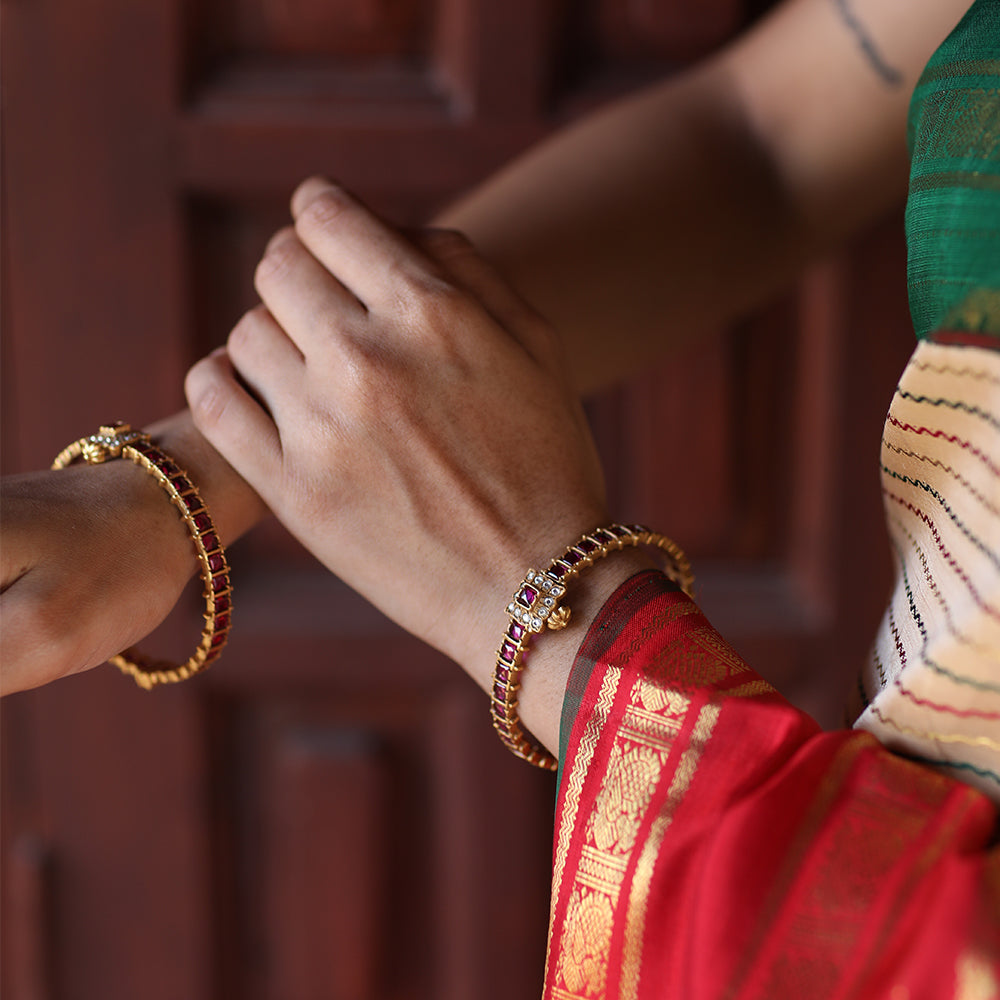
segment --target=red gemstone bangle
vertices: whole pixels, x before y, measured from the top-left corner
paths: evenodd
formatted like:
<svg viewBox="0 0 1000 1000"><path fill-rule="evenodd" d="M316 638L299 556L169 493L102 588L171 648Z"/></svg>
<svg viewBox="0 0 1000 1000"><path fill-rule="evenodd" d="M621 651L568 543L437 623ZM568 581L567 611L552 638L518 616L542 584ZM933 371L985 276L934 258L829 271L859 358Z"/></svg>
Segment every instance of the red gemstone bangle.
<svg viewBox="0 0 1000 1000"><path fill-rule="evenodd" d="M511 620L498 649L491 696L491 716L494 727L505 746L516 756L540 768L556 771L558 759L528 737L521 725L518 713L519 674L524 670L523 657L532 635L542 632L545 627L555 630L564 628L570 620L570 608L559 605L568 585L585 569L607 555L628 546L648 545L660 549L666 556L664 572L691 597L693 588L693 576L687 556L673 541L640 525L612 524L585 535L554 559L544 571L529 570L506 610Z"/></svg>
<svg viewBox="0 0 1000 1000"><path fill-rule="evenodd" d="M52 469L61 469L79 460L93 465L120 458L128 459L153 476L178 510L188 530L195 549L203 582L204 624L200 643L194 653L185 663L179 665L153 659L130 647L108 661L133 677L138 685L148 690L158 684L180 682L201 671L218 658L228 639L231 626L232 594L229 566L212 519L197 490L184 470L179 467L142 432L134 430L125 422L101 427L96 434L78 440L67 447L54 460Z"/></svg>

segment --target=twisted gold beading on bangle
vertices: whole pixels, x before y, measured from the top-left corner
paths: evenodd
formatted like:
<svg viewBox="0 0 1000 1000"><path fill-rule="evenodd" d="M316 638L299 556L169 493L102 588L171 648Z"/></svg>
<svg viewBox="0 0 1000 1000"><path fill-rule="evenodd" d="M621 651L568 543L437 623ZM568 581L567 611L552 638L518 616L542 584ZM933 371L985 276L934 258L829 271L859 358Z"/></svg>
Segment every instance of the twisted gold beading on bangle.
<svg viewBox="0 0 1000 1000"><path fill-rule="evenodd" d="M78 460L94 465L121 458L130 460L155 478L180 513L194 545L204 586L205 620L200 643L192 656L181 665L155 660L130 647L108 661L133 677L137 684L147 690L158 684L180 682L201 671L218 658L227 641L231 626L232 594L228 563L212 519L200 496L184 470L179 467L142 432L134 430L125 422L101 427L97 433L72 443L57 456L52 465L52 469L62 469Z"/></svg>
<svg viewBox="0 0 1000 1000"><path fill-rule="evenodd" d="M491 719L500 739L514 755L537 767L555 771L559 761L544 748L529 739L521 725L518 713L519 678L523 668L523 656L531 636L541 632L546 625L553 630L563 629L569 623L571 611L559 603L569 585L582 571L610 553L628 546L648 545L661 549L668 557L663 571L691 597L693 588L693 576L687 556L673 541L640 525L613 524L583 536L550 563L542 573L530 568L506 610L511 620L497 653L491 698Z"/></svg>

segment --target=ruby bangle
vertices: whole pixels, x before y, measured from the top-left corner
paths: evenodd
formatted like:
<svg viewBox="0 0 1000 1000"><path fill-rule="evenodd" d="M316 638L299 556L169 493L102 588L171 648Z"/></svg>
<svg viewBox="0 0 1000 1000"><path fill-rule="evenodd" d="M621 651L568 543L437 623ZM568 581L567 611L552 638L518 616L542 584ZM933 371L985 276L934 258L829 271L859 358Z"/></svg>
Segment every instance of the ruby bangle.
<svg viewBox="0 0 1000 1000"><path fill-rule="evenodd" d="M185 471L151 441L149 435L132 429L127 423L102 426L96 434L78 440L67 447L54 460L52 469L61 469L78 461L95 464L122 458L129 460L154 477L178 511L191 537L203 582L204 624L199 645L190 658L180 665L153 659L131 647L108 661L134 678L139 686L147 690L159 684L179 682L199 673L218 658L227 641L231 627L232 595L229 566L214 523L200 495Z"/></svg>
<svg viewBox="0 0 1000 1000"><path fill-rule="evenodd" d="M580 573L600 559L627 546L647 545L661 550L665 557L664 571L690 597L693 589L693 577L690 564L685 554L673 541L640 525L625 525L616 523L584 535L553 560L543 572L530 569L505 610L510 620L498 650L491 694L491 719L501 742L516 756L535 766L553 771L558 768L558 759L529 737L521 725L518 713L518 695L524 655L532 636L541 633L545 627L556 630L566 627L570 618L570 609L559 604L567 588Z"/></svg>

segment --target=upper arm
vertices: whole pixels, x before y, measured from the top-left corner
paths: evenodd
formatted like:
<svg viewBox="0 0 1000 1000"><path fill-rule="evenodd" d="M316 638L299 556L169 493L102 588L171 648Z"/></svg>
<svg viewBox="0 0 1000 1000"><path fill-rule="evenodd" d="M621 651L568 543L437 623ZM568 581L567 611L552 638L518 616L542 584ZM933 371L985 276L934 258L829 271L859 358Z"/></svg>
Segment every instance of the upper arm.
<svg viewBox="0 0 1000 1000"><path fill-rule="evenodd" d="M711 59L584 118L526 153L449 209L439 223L465 231L515 287L567 337L577 386L591 388L627 373L676 342L728 321L768 297L794 277L806 259L828 250L903 197L907 181L906 113L911 90L930 55L969 5L969 0L790 0ZM866 46L898 74L898 82L887 82ZM614 331L616 350L608 357L608 331Z"/></svg>
<svg viewBox="0 0 1000 1000"><path fill-rule="evenodd" d="M971 4L971 0L791 0L720 56L719 69L728 77L736 97L790 198L809 222L821 228L865 218L899 195L906 176L906 115L911 93L928 59Z"/></svg>

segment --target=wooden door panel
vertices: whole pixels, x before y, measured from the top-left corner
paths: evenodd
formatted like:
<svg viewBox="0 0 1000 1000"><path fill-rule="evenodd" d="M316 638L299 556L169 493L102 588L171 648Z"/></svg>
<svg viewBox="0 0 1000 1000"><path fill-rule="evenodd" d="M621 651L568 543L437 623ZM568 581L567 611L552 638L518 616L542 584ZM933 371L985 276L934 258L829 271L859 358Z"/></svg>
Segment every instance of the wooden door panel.
<svg viewBox="0 0 1000 1000"><path fill-rule="evenodd" d="M406 657L405 644L392 659L409 667L388 678L370 641L359 640L328 664L325 677L299 675L275 684L274 672L283 662L268 645L261 652L247 679L213 678L213 776L219 792L215 803L216 911L220 919L219 973L225 997L418 997L511 996L536 988L544 943L548 858L520 845L526 817L551 814L551 781L544 776L512 767L482 719L480 692L445 663ZM520 957L496 969L495 941L501 927L504 945ZM289 650L294 659L317 648L307 641ZM363 655L365 669L351 669Z"/></svg>
<svg viewBox="0 0 1000 1000"><path fill-rule="evenodd" d="M4 702L4 991L15 1000L174 998L505 998L538 992L546 918L553 780L513 761L494 740L483 695L441 657L408 637L334 579L272 522L233 550L237 624L225 658L199 681L149 696L107 668ZM97 0L85 6L7 2L2 6L5 91L3 468L33 468L104 418L145 422L181 404L181 376L254 301L251 271L269 234L286 220L289 191L305 174L327 172L396 220L413 224L565 119L611 94L677 68L728 38L762 5L753 0L558 3L553 0L294 0ZM616 513L667 530L692 552L708 614L752 661L805 705L821 711L863 652L888 577L874 464L880 421L909 342L903 292L899 232L887 227L838 261L819 266L784 299L589 405ZM182 646L189 642L194 610L171 627Z"/></svg>

